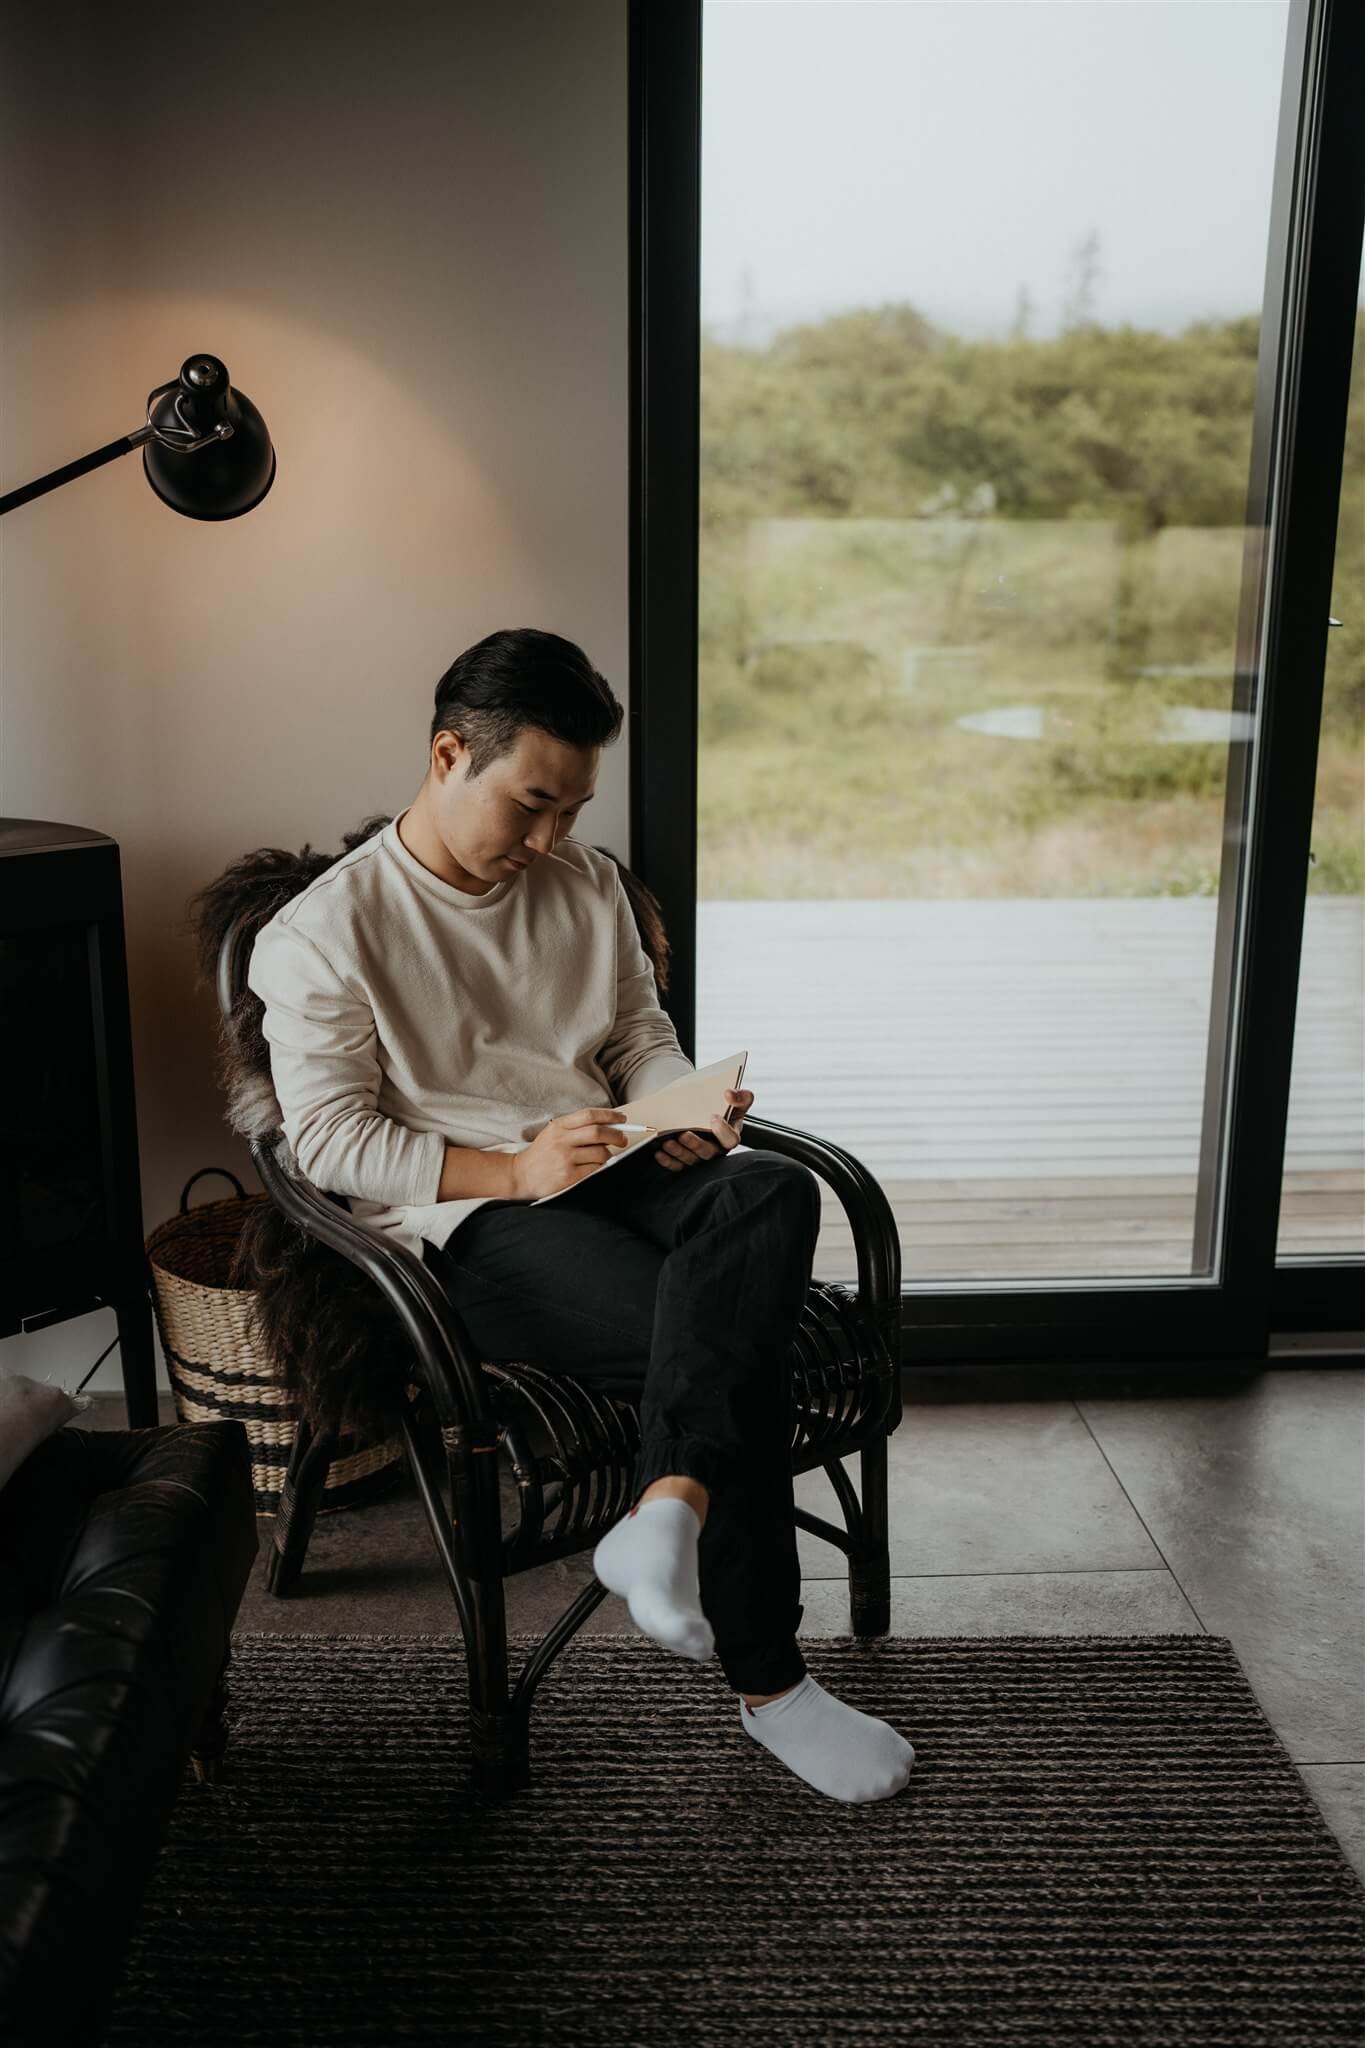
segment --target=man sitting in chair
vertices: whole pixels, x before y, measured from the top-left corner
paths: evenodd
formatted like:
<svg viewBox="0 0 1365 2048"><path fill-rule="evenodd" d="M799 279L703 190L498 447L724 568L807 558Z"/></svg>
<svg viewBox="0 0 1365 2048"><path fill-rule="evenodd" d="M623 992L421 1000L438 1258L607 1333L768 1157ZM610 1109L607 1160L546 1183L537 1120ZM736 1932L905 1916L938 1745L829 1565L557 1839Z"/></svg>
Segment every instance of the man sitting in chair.
<svg viewBox="0 0 1365 2048"><path fill-rule="evenodd" d="M821 1210L818 1180L803 1164L740 1143L751 1090L729 1090L730 1116L665 1139L593 1181L594 1172L625 1143L620 1104L694 1071L677 1042L615 861L570 836L595 790L602 747L619 737L624 709L579 647L553 633L527 629L496 632L461 654L437 684L426 774L411 804L285 904L255 938L247 980L259 998L284 1129L301 1171L319 1188L348 1196L355 1220L407 1244L435 1271L481 1354L639 1384L642 1439L634 1505L594 1548L597 1578L626 1600L635 1626L665 1648L702 1662L717 1653L748 1733L819 1791L846 1802L888 1797L906 1783L914 1750L894 1728L832 1697L808 1672L796 1639L802 1610L790 1452L790 1350L810 1280ZM573 1194L533 1214L536 1199L570 1188Z"/></svg>

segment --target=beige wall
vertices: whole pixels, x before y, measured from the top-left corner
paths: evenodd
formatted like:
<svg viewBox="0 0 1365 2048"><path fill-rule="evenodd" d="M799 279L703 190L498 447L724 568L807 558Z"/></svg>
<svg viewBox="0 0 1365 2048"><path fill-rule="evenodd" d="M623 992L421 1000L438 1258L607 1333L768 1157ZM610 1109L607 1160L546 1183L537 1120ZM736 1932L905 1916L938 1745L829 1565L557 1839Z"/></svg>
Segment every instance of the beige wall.
<svg viewBox="0 0 1365 2048"><path fill-rule="evenodd" d="M147 394L197 349L215 352L270 424L280 468L264 505L233 523L195 523L160 504L132 453L0 521L0 814L78 822L120 842L146 1229L175 1211L183 1183L203 1164L226 1164L255 1189L247 1148L227 1129L214 1076L216 1007L196 978L184 909L191 894L239 853L258 844L332 846L367 813L401 808L421 783L436 679L461 649L498 626L538 625L576 638L627 699L627 141L625 0L466 0L466 4L319 5L252 0L206 17L153 0L11 0L0 19L0 488L10 489L140 426ZM109 1311L0 1342L0 1364L75 1387L117 1330ZM608 752L585 836L629 858L627 735ZM89 1385L121 1386L115 1351ZM198 1184L195 1201L231 1192L217 1180Z"/></svg>

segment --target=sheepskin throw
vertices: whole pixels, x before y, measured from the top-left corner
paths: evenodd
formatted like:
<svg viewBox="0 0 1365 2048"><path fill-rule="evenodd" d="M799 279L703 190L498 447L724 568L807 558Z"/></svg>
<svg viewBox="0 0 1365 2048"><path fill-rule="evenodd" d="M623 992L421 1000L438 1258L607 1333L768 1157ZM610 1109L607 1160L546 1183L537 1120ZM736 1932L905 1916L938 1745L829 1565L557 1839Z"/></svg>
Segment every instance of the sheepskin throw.
<svg viewBox="0 0 1365 2048"><path fill-rule="evenodd" d="M404 1387L411 1379L411 1349L396 1317L375 1285L351 1261L302 1230L267 1198L254 1207L240 1236L230 1276L231 1284L254 1291L253 1330L294 1406L315 1431L336 1437L342 1455L356 1442L381 1441L392 1432ZM266 847L245 854L190 900L189 909L201 981L216 989L220 955L229 931L239 925L243 945L318 875L390 823L389 815L374 815L344 836L338 853ZM218 1070L226 1101L225 1121L247 1141L279 1140L283 1118L273 1085L261 1000L245 985L245 953L240 960L230 1014L219 1019ZM607 847L596 848L616 862L662 997L667 990L669 947L657 898ZM287 1143L281 1153L287 1171L303 1179Z"/></svg>

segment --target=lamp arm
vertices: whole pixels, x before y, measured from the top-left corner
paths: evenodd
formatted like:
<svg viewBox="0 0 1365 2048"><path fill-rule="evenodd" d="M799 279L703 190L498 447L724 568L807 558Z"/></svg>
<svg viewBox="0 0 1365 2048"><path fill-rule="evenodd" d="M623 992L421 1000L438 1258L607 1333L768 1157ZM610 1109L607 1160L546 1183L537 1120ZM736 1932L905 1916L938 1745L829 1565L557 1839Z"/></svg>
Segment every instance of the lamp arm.
<svg viewBox="0 0 1365 2048"><path fill-rule="evenodd" d="M154 439L182 453L191 453L211 442L230 438L234 430L228 421L222 419L208 433L198 434L181 413L178 386L169 382L149 395L147 421L138 429L14 491L0 496L0 516ZM179 429L159 426L152 419L152 405L171 390L178 390L173 409L179 424Z"/></svg>
<svg viewBox="0 0 1365 2048"><path fill-rule="evenodd" d="M121 438L30 483L0 497L0 514L4 514L33 499L130 451L150 437L150 430L140 429L135 433Z"/></svg>

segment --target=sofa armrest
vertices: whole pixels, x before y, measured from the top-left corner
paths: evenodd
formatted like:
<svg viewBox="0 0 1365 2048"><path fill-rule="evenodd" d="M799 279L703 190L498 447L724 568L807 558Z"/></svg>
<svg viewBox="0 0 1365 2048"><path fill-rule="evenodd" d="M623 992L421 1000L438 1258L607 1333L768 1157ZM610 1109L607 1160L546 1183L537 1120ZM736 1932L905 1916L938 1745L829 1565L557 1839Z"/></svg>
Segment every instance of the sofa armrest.
<svg viewBox="0 0 1365 2048"><path fill-rule="evenodd" d="M258 1547L249 1440L240 1421L224 1420L143 1430L89 1431L66 1427L37 1447L0 1492L0 2039L19 2048L52 2042L95 2048L103 2031L122 1958L200 1726L230 1650L232 1624Z"/></svg>

